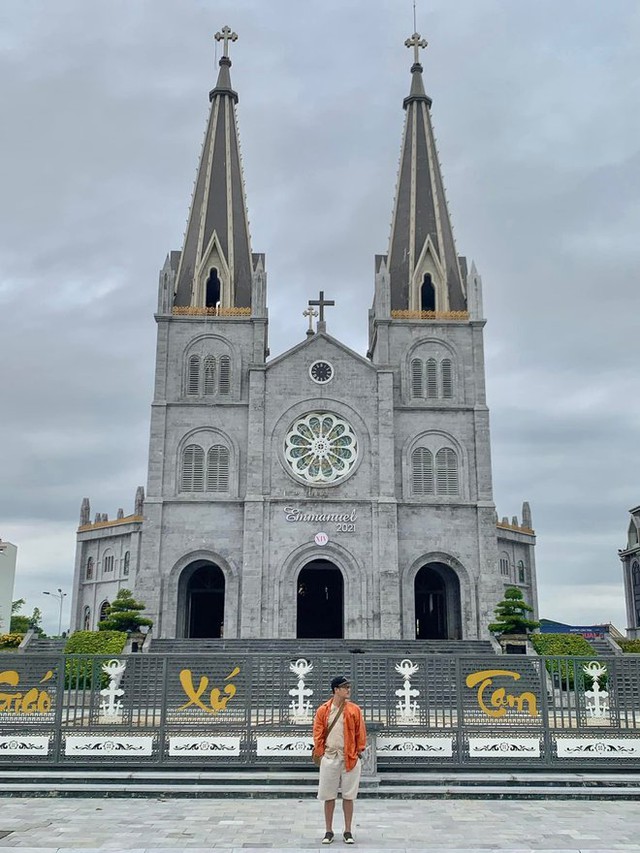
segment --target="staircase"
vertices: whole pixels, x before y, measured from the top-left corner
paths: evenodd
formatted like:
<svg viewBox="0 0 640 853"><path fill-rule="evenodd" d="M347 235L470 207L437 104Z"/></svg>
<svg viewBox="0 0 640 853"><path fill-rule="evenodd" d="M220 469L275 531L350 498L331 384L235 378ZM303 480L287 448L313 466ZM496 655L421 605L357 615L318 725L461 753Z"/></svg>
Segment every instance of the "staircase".
<svg viewBox="0 0 640 853"><path fill-rule="evenodd" d="M304 656L329 657L347 653L356 654L391 654L403 657L419 654L494 655L494 649L490 641L474 640L408 640L288 639L160 639L152 638L149 648L149 652L166 654L221 653L243 654L248 653L276 653L297 657Z"/></svg>

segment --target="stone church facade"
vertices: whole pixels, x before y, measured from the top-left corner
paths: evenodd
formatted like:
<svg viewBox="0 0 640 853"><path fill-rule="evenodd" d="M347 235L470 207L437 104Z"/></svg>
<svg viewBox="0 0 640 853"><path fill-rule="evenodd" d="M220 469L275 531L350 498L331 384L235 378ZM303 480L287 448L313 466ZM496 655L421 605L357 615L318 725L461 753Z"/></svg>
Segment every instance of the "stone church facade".
<svg viewBox="0 0 640 853"><path fill-rule="evenodd" d="M389 250L375 259L374 301L369 314L369 350L363 357L327 332L330 292L310 304L308 336L289 351L269 360L266 259L251 249L229 56L222 56L217 84L210 94L210 113L182 251L170 251L160 275L156 364L146 495L138 489L134 514L111 520L99 513L91 523L89 501L83 501L76 556L72 628L93 628L119 588L132 587L154 621L155 637L301 637L481 639L506 586L517 585L537 611L533 528L527 503L520 519L498 521L493 501L488 408L485 399L482 286L477 270L456 252L418 55L422 42L416 34L408 42L415 52L409 95L404 99L405 123Z"/></svg>

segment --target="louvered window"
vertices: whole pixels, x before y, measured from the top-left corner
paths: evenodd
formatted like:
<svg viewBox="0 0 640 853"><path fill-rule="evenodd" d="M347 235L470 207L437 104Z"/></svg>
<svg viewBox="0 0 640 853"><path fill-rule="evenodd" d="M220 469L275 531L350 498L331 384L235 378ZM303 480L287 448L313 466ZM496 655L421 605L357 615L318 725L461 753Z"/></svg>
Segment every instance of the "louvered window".
<svg viewBox="0 0 640 853"><path fill-rule="evenodd" d="M458 495L458 465L457 456L454 450L450 448L442 448L436 455L436 489L438 495Z"/></svg>
<svg viewBox="0 0 640 853"><path fill-rule="evenodd" d="M196 354L189 357L188 365L187 388L187 393L191 395L196 395L199 393L200 367L200 358Z"/></svg>
<svg viewBox="0 0 640 853"><path fill-rule="evenodd" d="M526 583L526 571L524 563L521 559L518 563L518 582L522 584Z"/></svg>
<svg viewBox="0 0 640 853"><path fill-rule="evenodd" d="M104 621L107 617L108 613L107 612L110 605L109 600L104 600L100 607L99 614L99 622Z"/></svg>
<svg viewBox="0 0 640 853"><path fill-rule="evenodd" d="M413 359L411 363L411 393L413 397L418 398L423 397L423 362L419 359Z"/></svg>
<svg viewBox="0 0 640 853"><path fill-rule="evenodd" d="M452 363L450 358L442 359L441 366L442 394L443 398L453 398L453 384Z"/></svg>
<svg viewBox="0 0 640 853"><path fill-rule="evenodd" d="M437 375L437 361L433 358L429 358L426 362L426 375L427 397L431 399L437 398L438 394Z"/></svg>
<svg viewBox="0 0 640 853"><path fill-rule="evenodd" d="M91 580L94 575L94 561L92 557L89 557L86 564L86 579Z"/></svg>
<svg viewBox="0 0 640 853"><path fill-rule="evenodd" d="M131 552L127 551L124 556L123 569L123 575L128 576L130 572L130 553Z"/></svg>
<svg viewBox="0 0 640 853"><path fill-rule="evenodd" d="M215 358L212 356L207 356L204 361L204 395L211 395L215 393L215 379L216 367Z"/></svg>
<svg viewBox="0 0 640 853"><path fill-rule="evenodd" d="M112 572L114 568L114 555L108 555L103 558L103 572Z"/></svg>
<svg viewBox="0 0 640 853"><path fill-rule="evenodd" d="M509 566L509 559L507 555L501 555L499 562L501 575L504 577L509 577L510 573Z"/></svg>
<svg viewBox="0 0 640 853"><path fill-rule="evenodd" d="M230 390L230 384L231 376L230 378L231 368L230 359L227 355L220 358L219 371L219 394L229 394Z"/></svg>
<svg viewBox="0 0 640 853"><path fill-rule="evenodd" d="M204 451L199 445L189 445L183 450L181 480L181 491L188 492L192 491L195 492L204 490Z"/></svg>
<svg viewBox="0 0 640 853"><path fill-rule="evenodd" d="M230 456L228 448L221 445L214 445L209 449L207 457L207 491L216 492L227 492L229 488L229 464Z"/></svg>
<svg viewBox="0 0 640 853"><path fill-rule="evenodd" d="M414 496L433 495L434 489L433 456L427 448L419 447L413 451L411 459L412 467L412 492Z"/></svg>

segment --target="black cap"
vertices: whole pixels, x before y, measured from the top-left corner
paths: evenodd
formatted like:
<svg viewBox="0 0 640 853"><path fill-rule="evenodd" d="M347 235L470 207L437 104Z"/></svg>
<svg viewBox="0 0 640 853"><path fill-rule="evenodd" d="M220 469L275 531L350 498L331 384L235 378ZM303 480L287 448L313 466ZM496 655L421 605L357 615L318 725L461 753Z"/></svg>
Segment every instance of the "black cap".
<svg viewBox="0 0 640 853"><path fill-rule="evenodd" d="M331 684L331 688L333 692L337 688L345 686L350 685L350 680L343 675L337 676L332 679Z"/></svg>

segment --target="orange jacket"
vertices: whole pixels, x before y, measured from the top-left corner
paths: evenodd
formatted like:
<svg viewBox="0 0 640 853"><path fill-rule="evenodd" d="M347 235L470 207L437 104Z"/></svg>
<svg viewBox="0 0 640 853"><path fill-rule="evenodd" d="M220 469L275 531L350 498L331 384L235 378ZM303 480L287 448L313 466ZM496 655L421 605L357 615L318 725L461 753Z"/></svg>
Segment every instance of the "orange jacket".
<svg viewBox="0 0 640 853"><path fill-rule="evenodd" d="M352 701L346 700L342 715L344 723L344 747L345 767L348 772L356 766L359 753L363 751L366 745L366 729L364 719L360 707ZM314 720L313 729L314 749L317 755L323 755L325 751L326 734L329 714L333 701L333 697L317 709ZM339 720L336 725L340 724Z"/></svg>

